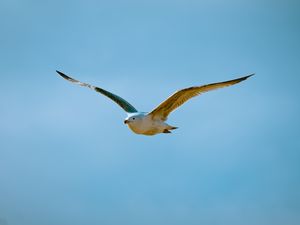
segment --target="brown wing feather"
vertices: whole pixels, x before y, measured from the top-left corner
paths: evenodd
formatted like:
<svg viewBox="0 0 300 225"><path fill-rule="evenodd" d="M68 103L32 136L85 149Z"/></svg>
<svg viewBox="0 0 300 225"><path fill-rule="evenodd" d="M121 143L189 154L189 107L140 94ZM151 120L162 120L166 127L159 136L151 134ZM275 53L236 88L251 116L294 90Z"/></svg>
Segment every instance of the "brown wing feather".
<svg viewBox="0 0 300 225"><path fill-rule="evenodd" d="M149 114L154 118L158 118L164 120L166 120L168 115L174 110L179 107L187 101L192 98L206 92L220 88L221 88L233 85L245 80L251 76L255 75L253 74L246 76L236 79L228 81L216 83L200 86L191 87L180 90L176 92L168 98L158 106L152 111Z"/></svg>

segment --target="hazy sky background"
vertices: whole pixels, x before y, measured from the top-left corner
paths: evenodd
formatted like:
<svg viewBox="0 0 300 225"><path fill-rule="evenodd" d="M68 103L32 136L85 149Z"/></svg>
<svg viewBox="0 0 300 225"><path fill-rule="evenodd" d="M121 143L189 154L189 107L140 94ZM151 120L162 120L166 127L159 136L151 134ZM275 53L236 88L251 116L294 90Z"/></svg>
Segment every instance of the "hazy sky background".
<svg viewBox="0 0 300 225"><path fill-rule="evenodd" d="M58 1L1 0L0 5L0 103L0 225L120 225L200 225L242 225L296 225L300 223L300 108L299 104L300 88L300 26L299 1L287 0L278 1L270 0L213 0L207 1L179 0L123 1L119 0L102 1L90 0ZM192 100L169 116L169 124L180 127L170 135L159 135L151 137L135 135L123 123L126 114L110 100L94 92L71 84L56 75L56 68L80 80L94 84L120 95L142 111L149 111L177 89L195 85L227 80L255 72L256 76L236 86L208 93Z"/></svg>

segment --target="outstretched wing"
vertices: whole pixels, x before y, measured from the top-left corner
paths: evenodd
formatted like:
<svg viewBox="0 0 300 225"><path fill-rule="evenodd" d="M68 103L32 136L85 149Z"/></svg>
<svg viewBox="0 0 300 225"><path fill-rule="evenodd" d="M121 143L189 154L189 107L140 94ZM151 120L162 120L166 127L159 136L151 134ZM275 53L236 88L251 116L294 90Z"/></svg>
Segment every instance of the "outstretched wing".
<svg viewBox="0 0 300 225"><path fill-rule="evenodd" d="M232 80L223 82L209 84L207 85L191 87L180 90L176 92L168 98L157 107L151 112L148 114L151 115L153 119L154 118L160 119L162 120L166 120L169 114L174 110L183 104L190 99L203 93L206 92L220 88L221 88L233 85L238 83L254 75L255 74L252 74L247 76Z"/></svg>
<svg viewBox="0 0 300 225"><path fill-rule="evenodd" d="M131 113L138 112L132 105L125 100L119 96L116 95L101 88L93 86L89 84L81 82L70 77L59 71L56 71L57 73L65 79L71 82L79 85L85 87L89 88L104 95L112 100L125 110L127 113Z"/></svg>

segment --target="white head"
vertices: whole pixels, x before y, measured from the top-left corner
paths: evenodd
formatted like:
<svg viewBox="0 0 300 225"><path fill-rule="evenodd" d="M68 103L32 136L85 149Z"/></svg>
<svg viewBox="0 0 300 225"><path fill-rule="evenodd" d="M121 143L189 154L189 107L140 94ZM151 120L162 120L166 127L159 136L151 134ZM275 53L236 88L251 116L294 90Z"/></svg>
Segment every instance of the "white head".
<svg viewBox="0 0 300 225"><path fill-rule="evenodd" d="M128 114L128 117L124 120L124 124L128 124L128 125L132 124L130 125L135 124L141 122L144 117L145 117L145 114L143 113L135 113L133 114Z"/></svg>

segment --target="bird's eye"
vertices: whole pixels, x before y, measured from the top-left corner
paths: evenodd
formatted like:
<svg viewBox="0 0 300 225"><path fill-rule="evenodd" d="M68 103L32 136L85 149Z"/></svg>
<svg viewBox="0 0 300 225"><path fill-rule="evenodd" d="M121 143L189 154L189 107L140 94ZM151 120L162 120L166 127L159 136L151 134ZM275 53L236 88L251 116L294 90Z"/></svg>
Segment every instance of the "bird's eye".
<svg viewBox="0 0 300 225"><path fill-rule="evenodd" d="M135 118L131 118L134 120L135 120Z"/></svg>

